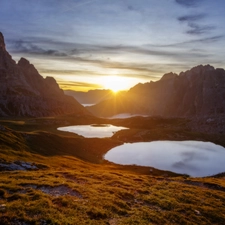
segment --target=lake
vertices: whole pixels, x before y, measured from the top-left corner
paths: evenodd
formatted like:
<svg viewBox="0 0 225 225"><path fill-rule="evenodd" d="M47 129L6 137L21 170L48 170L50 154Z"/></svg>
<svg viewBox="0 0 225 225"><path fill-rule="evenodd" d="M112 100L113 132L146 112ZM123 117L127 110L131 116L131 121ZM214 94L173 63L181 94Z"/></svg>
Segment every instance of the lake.
<svg viewBox="0 0 225 225"><path fill-rule="evenodd" d="M90 104L84 103L81 104L85 107L90 106L96 105L94 104L92 104L88 103Z"/></svg>
<svg viewBox="0 0 225 225"><path fill-rule="evenodd" d="M106 118L110 119L123 119L135 117L147 117L150 115L137 114L123 113L121 114L117 114L113 116L109 117Z"/></svg>
<svg viewBox="0 0 225 225"><path fill-rule="evenodd" d="M148 166L156 168L162 170L166 170L182 174L187 174L193 177L201 177L214 175L225 171L225 148L210 142L190 141L155 141L151 142L127 143L116 147L107 152L104 156L106 160L119 164L126 165L133 165Z"/></svg>
<svg viewBox="0 0 225 225"><path fill-rule="evenodd" d="M79 125L73 126L61 127L57 128L57 130L69 132L75 133L84 137L89 138L91 138L98 137L96 138L112 137L114 133L120 130L127 129L126 127L114 126L110 124L94 124L90 125Z"/></svg>

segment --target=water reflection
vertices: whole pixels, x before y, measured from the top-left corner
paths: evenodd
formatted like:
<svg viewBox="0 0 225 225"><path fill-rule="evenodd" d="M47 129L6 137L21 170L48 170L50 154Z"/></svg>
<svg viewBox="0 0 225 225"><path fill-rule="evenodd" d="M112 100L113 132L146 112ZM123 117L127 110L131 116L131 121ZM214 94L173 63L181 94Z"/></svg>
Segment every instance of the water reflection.
<svg viewBox="0 0 225 225"><path fill-rule="evenodd" d="M63 131L75 133L79 135L83 136L87 138L92 138L96 137L101 138L114 136L112 135L119 130L128 129L128 128L118 126L114 126L109 124L93 124L91 125L80 125L63 127L59 127L58 130Z"/></svg>
<svg viewBox="0 0 225 225"><path fill-rule="evenodd" d="M121 114L117 114L111 117L108 117L108 119L123 119L135 117L147 117L150 115L137 114L123 113Z"/></svg>
<svg viewBox="0 0 225 225"><path fill-rule="evenodd" d="M200 177L212 175L225 171L225 166L224 162L225 156L225 149L221 146L208 142L192 141L155 141L153 142L144 142L138 143L126 144L116 147L112 149L105 155L105 159L119 164L128 165L136 164L137 165L154 167L163 170L168 170L174 172L183 174L187 174L194 177Z"/></svg>
<svg viewBox="0 0 225 225"><path fill-rule="evenodd" d="M84 107L96 105L94 104L82 104Z"/></svg>

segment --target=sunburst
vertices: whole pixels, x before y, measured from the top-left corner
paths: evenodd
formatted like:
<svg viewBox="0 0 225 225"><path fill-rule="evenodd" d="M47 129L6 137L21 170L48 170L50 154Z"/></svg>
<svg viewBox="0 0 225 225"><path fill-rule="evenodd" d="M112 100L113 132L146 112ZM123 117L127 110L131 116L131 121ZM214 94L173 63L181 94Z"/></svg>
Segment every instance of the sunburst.
<svg viewBox="0 0 225 225"><path fill-rule="evenodd" d="M113 91L115 93L117 93L119 91L128 89L130 85L129 79L128 79L125 77L113 75L108 75L110 76L105 76L102 81L102 84L105 89L109 89Z"/></svg>

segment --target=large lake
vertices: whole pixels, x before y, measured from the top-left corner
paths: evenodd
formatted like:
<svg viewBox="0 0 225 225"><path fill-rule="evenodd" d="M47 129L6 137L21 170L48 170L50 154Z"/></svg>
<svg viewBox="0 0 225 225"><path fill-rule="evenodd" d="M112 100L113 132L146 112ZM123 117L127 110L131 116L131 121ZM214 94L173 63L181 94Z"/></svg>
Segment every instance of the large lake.
<svg viewBox="0 0 225 225"><path fill-rule="evenodd" d="M75 133L84 137L89 138L93 138L95 137L100 138L109 137L113 136L114 133L120 130L127 129L129 129L125 127L115 126L108 124L94 124L90 125L79 125L73 126L61 127L57 128L58 130L63 131Z"/></svg>
<svg viewBox="0 0 225 225"><path fill-rule="evenodd" d="M134 165L148 166L156 168L162 170L166 170L182 174L187 174L193 177L201 177L214 175L225 171L225 148L221 146L214 144L210 142L190 141L152 141L154 142L127 143L116 147L107 152L105 156L106 160L119 164L126 165Z"/></svg>

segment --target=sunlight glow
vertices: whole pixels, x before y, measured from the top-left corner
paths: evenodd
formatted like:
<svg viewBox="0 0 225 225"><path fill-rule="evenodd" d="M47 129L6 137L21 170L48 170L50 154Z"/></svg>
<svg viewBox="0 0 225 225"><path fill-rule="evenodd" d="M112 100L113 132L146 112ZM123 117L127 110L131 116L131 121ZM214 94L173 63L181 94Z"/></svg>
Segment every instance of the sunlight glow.
<svg viewBox="0 0 225 225"><path fill-rule="evenodd" d="M102 82L102 84L105 89L109 89L116 93L117 92L123 90L127 90L131 86L129 78L123 77L121 76L112 75L108 76L105 76L102 81L101 84Z"/></svg>

